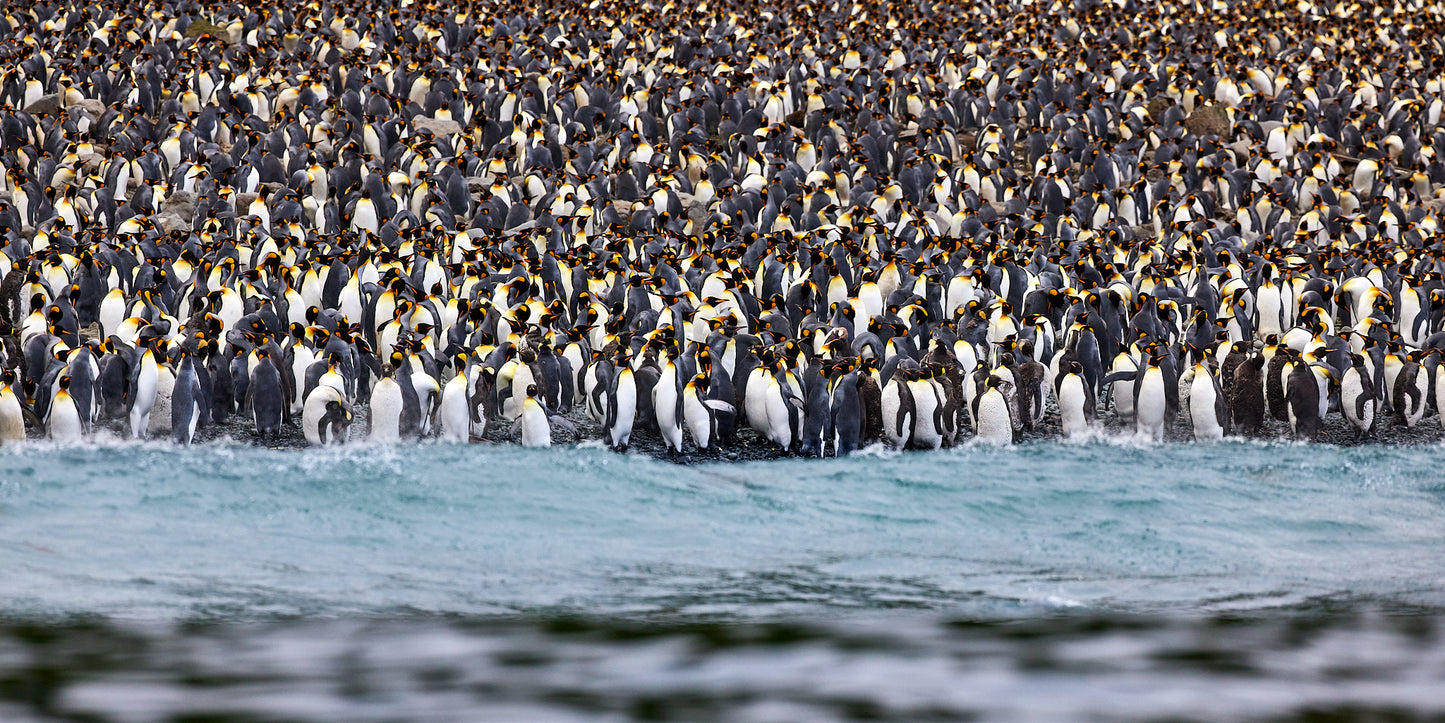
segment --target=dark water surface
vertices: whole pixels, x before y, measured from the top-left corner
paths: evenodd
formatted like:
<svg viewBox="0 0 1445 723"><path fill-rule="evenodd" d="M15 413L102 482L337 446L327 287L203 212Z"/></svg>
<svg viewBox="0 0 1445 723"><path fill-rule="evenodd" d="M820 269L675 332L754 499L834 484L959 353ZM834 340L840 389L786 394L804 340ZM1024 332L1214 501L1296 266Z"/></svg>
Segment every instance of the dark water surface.
<svg viewBox="0 0 1445 723"><path fill-rule="evenodd" d="M721 720L1186 718L1220 720L1306 716L1445 717L1445 452L1440 447L1339 447L1249 444L1144 446L1099 442L812 460L683 466L585 448L531 451L509 446L362 448L297 452L228 445L0 449L0 720L73 719L454 720Z"/></svg>

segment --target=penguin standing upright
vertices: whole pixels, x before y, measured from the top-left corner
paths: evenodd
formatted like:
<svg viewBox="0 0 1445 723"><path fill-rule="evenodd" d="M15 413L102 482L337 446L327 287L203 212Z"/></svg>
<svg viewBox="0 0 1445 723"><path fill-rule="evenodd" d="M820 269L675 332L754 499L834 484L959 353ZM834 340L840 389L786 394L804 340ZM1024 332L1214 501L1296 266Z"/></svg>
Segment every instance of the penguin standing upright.
<svg viewBox="0 0 1445 723"><path fill-rule="evenodd" d="M150 425L149 419L156 400L159 372L154 350L148 346L140 350L138 362L134 365L130 380L127 386L127 394L129 425L132 439L145 439Z"/></svg>
<svg viewBox="0 0 1445 723"><path fill-rule="evenodd" d="M368 439L375 443L388 444L400 441L403 409L405 404L404 391L399 383L395 380L393 368L389 364L383 368L383 376L378 379L371 392L368 422Z"/></svg>
<svg viewBox="0 0 1445 723"><path fill-rule="evenodd" d="M24 408L13 387L16 378L14 370L6 369L0 372L0 443L20 442L26 440Z"/></svg>
<svg viewBox="0 0 1445 723"><path fill-rule="evenodd" d="M1211 346L1203 349L1201 357L1194 366L1194 373L1188 398L1189 412L1195 440L1200 442L1220 440L1229 433L1230 414L1227 400L1221 390L1220 382L1208 364L1214 350Z"/></svg>
<svg viewBox="0 0 1445 723"><path fill-rule="evenodd" d="M1229 394L1229 406L1234 429L1238 433L1248 436L1257 436L1266 418L1266 404L1262 376L1265 359L1261 354L1253 354L1235 367L1234 376Z"/></svg>
<svg viewBox="0 0 1445 723"><path fill-rule="evenodd" d="M1415 350L1408 353L1394 381L1392 390L1395 412L1398 423L1412 429L1424 417L1428 399L1428 387L1430 376L1424 370L1422 363L1427 357L1436 352Z"/></svg>
<svg viewBox="0 0 1445 723"><path fill-rule="evenodd" d="M188 353L183 351L181 361L177 371L171 397L171 424L173 436L176 442L185 445L191 445L202 416L204 400L199 379L196 373L193 357Z"/></svg>
<svg viewBox="0 0 1445 723"><path fill-rule="evenodd" d="M616 451L627 451L637 414L638 390L634 371L629 365L620 364L610 387L605 422L605 432L607 445Z"/></svg>
<svg viewBox="0 0 1445 723"><path fill-rule="evenodd" d="M521 412L518 418L518 424L521 430L520 435L521 445L529 447L549 447L551 443L551 433L549 421L546 412L537 397L538 392L536 385L528 385L521 408Z"/></svg>
<svg viewBox="0 0 1445 723"><path fill-rule="evenodd" d="M653 387L652 405L665 448L675 453L681 453L683 448L683 415L681 411L681 397L678 392L678 369L675 361L669 360L663 365L660 377Z"/></svg>
<svg viewBox="0 0 1445 723"><path fill-rule="evenodd" d="M243 407L250 411L255 425L255 431L258 438L275 440L279 439L285 406L285 398L280 371L268 348L263 347L256 349L257 362L251 370Z"/></svg>
<svg viewBox="0 0 1445 723"><path fill-rule="evenodd" d="M63 375L58 380L59 388L51 402L49 413L46 420L47 435L51 440L62 443L71 443L81 440L84 434L84 430L80 412L75 401L68 392L72 378L68 375Z"/></svg>
<svg viewBox="0 0 1445 723"><path fill-rule="evenodd" d="M1286 392L1290 427L1297 439L1314 442L1318 435L1329 404L1329 394L1333 373L1323 364L1306 362L1302 360L1293 364L1287 381Z"/></svg>
<svg viewBox="0 0 1445 723"><path fill-rule="evenodd" d="M976 421L976 436L981 442L1003 445L1014 443L1014 422L1012 416L1012 407L1006 395L1008 382L996 376L989 375L984 382L985 388L973 400L973 416Z"/></svg>
<svg viewBox="0 0 1445 723"><path fill-rule="evenodd" d="M1168 410L1167 383L1162 366L1163 354L1157 350L1139 370L1135 384L1135 397L1134 401L1136 433L1155 441L1162 441L1164 437L1167 408Z"/></svg>
<svg viewBox="0 0 1445 723"><path fill-rule="evenodd" d="M1083 376L1083 367L1078 361L1070 361L1067 369L1055 380L1060 420L1063 434L1070 438L1082 437L1091 433L1096 426L1097 412L1092 387Z"/></svg>
<svg viewBox="0 0 1445 723"><path fill-rule="evenodd" d="M473 415L470 409L470 394L468 378L466 372L466 357L462 353L456 360L457 372L442 388L437 416L440 429L440 438L447 441L462 443L469 441Z"/></svg>
<svg viewBox="0 0 1445 723"><path fill-rule="evenodd" d="M1363 440L1372 433L1376 414L1377 402L1374 392L1374 387L1364 363L1364 356L1353 352L1350 356L1350 367L1345 372L1341 380L1340 403L1343 414L1352 427L1356 428L1356 441ZM1437 377L1440 371L1445 365L1437 368ZM1437 395L1441 392L1437 383Z"/></svg>
<svg viewBox="0 0 1445 723"><path fill-rule="evenodd" d="M834 434L834 456L847 456L858 449L862 436L862 408L859 392L861 377L859 372L850 370L837 381L832 392L831 415L831 424Z"/></svg>
<svg viewBox="0 0 1445 723"><path fill-rule="evenodd" d="M689 380L683 391L682 407L684 424L699 450L706 451L713 449L717 436L717 426L714 412L705 404L707 391L707 377L701 373Z"/></svg>

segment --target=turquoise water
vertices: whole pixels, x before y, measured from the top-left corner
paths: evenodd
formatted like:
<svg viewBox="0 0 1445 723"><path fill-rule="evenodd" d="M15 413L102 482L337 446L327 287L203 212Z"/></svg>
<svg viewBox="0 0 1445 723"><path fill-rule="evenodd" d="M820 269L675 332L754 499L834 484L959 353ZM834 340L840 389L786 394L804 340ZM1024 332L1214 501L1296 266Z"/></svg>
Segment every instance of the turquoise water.
<svg viewBox="0 0 1445 723"><path fill-rule="evenodd" d="M1097 442L802 460L684 466L586 448L534 451L508 446L446 445L283 452L229 445L56 448L41 445L0 450L0 713L152 719L208 711L234 715L369 719L430 710L426 718L628 718L774 720L981 715L994 718L1187 715L1211 718L1366 710L1445 714L1445 647L1437 632L1445 609L1445 484L1440 447L1337 447L1248 444L1143 446ZM280 695L298 707L272 707L260 698Z"/></svg>

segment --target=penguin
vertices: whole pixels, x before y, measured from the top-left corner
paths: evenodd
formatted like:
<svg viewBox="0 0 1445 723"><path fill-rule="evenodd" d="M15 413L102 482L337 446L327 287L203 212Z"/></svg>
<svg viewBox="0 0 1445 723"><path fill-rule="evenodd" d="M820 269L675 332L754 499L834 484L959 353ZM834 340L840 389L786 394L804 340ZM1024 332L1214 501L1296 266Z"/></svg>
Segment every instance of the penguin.
<svg viewBox="0 0 1445 723"><path fill-rule="evenodd" d="M1234 378L1229 391L1229 406L1233 429L1240 434L1252 437L1258 435L1266 418L1266 403L1264 391L1263 372L1265 357L1260 354L1253 354L1235 368Z"/></svg>
<svg viewBox="0 0 1445 723"><path fill-rule="evenodd" d="M256 364L251 370L245 398L242 407L251 413L258 439L276 441L280 437L284 411L286 406L281 373L269 349L262 347L255 350Z"/></svg>
<svg viewBox="0 0 1445 723"><path fill-rule="evenodd" d="M1364 356L1353 352L1350 356L1350 366L1342 377L1340 387L1340 404L1344 417L1356 431L1356 442L1363 440L1373 434L1377 404L1372 381L1364 363Z"/></svg>
<svg viewBox="0 0 1445 723"><path fill-rule="evenodd" d="M1205 347L1201 356L1194 366L1194 373L1188 400L1190 417L1195 441L1201 442L1222 440L1228 434L1231 417L1227 399L1223 393L1219 379L1215 376L1210 366L1214 351L1213 347Z"/></svg>
<svg viewBox="0 0 1445 723"><path fill-rule="evenodd" d="M160 373L153 348L145 347L140 350L138 362L134 365L130 380L127 385L127 396L129 427L132 439L146 439L150 424L149 418L156 401Z"/></svg>
<svg viewBox="0 0 1445 723"><path fill-rule="evenodd" d="M171 396L171 425L173 438L177 443L188 446L193 442L203 414L205 402L193 358L188 352L182 351L181 361L176 374Z"/></svg>
<svg viewBox="0 0 1445 723"><path fill-rule="evenodd" d="M1135 396L1134 401L1136 434L1154 441L1163 441L1164 437L1168 405L1167 392L1168 384L1161 366L1164 361L1163 353L1156 351L1139 370L1135 384Z"/></svg>
<svg viewBox="0 0 1445 723"><path fill-rule="evenodd" d="M437 415L440 439L456 443L465 443L470 440L474 414L471 405L471 391L466 372L466 354L459 354L456 360L457 373L442 387Z"/></svg>
<svg viewBox="0 0 1445 723"><path fill-rule="evenodd" d="M637 407L639 392L635 374L629 365L620 364L608 391L607 411L604 426L607 445L615 451L625 452L628 447L638 411Z"/></svg>
<svg viewBox="0 0 1445 723"><path fill-rule="evenodd" d="M1092 387L1083 376L1083 366L1077 361L1070 361L1068 367L1055 381L1056 388L1055 395L1057 399L1062 431L1066 438L1083 438L1093 433L1097 423L1097 411Z"/></svg>
<svg viewBox="0 0 1445 723"><path fill-rule="evenodd" d="M25 411L22 404L13 387L16 379L15 372L10 369L4 369L0 374L0 444L22 442L26 439L25 424Z"/></svg>
<svg viewBox="0 0 1445 723"><path fill-rule="evenodd" d="M652 390L652 406L665 449L674 454L680 454L683 450L683 432L684 416L681 409L682 398L678 391L678 369L675 361L669 360L663 365L661 374Z"/></svg>
<svg viewBox="0 0 1445 723"><path fill-rule="evenodd" d="M50 409L46 419L47 436L53 441L60 443L74 443L83 439L84 430L79 409L69 393L71 379L70 375L63 375L58 380L59 388L50 405Z"/></svg>
<svg viewBox="0 0 1445 723"><path fill-rule="evenodd" d="M1324 418L1328 410L1330 389L1334 373L1323 364L1301 361L1291 366L1286 387L1290 429L1297 439L1304 441L1314 441L1318 436Z"/></svg>
<svg viewBox="0 0 1445 723"><path fill-rule="evenodd" d="M1405 361L1395 378L1392 391L1397 422L1408 428L1414 428L1425 415L1428 398L1428 387L1430 376L1425 372L1422 362L1435 351L1415 350L1408 353Z"/></svg>
<svg viewBox="0 0 1445 723"><path fill-rule="evenodd" d="M767 375L763 392L767 423L767 437L785 453L792 453L798 440L804 404L789 382L786 386L779 378L780 371Z"/></svg>
<svg viewBox="0 0 1445 723"><path fill-rule="evenodd" d="M308 443L314 446L322 446L346 443L348 438L349 428L353 420L353 414L351 408L339 390L329 385L318 385L307 395L302 412L302 426L304 435Z"/></svg>
<svg viewBox="0 0 1445 723"><path fill-rule="evenodd" d="M699 451L712 451L717 440L717 422L713 410L707 406L706 399L708 380L705 374L696 374L686 385L683 390L682 407L684 424Z"/></svg>
<svg viewBox="0 0 1445 723"><path fill-rule="evenodd" d="M391 444L401 441L402 416L405 404L404 391L401 385L396 381L394 368L388 363L382 370L382 375L371 390L368 423L368 438L371 442L379 444Z"/></svg>
<svg viewBox="0 0 1445 723"><path fill-rule="evenodd" d="M976 423L976 439L984 443L1000 445L1012 444L1014 440L1014 425L1011 406L1005 394L1008 383L999 377L990 374L984 382L985 388L974 400L972 412ZM1079 376L1082 376L1082 364Z"/></svg>
<svg viewBox="0 0 1445 723"><path fill-rule="evenodd" d="M831 417L830 426L833 431L833 448L835 456L846 457L858 450L862 441L862 404L859 393L859 388L862 382L858 371L852 369L849 363L846 373L837 379L833 387L830 409Z"/></svg>
<svg viewBox="0 0 1445 723"><path fill-rule="evenodd" d="M552 444L551 430L547 414L537 397L538 391L535 384L527 387L525 397L518 420L521 444L527 447L548 447Z"/></svg>

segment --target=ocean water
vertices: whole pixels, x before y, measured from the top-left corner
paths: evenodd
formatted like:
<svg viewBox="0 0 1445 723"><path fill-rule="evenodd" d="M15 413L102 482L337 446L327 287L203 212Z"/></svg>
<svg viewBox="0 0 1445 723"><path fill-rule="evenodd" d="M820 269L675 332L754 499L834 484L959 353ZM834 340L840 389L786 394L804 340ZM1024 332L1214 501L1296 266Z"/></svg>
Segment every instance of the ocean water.
<svg viewBox="0 0 1445 723"><path fill-rule="evenodd" d="M538 451L487 445L277 451L220 443L184 449L160 443L61 448L38 444L0 450L0 720L64 718L96 720L723 720L1192 718L1445 717L1445 448L1234 443L1149 446L1101 441L800 460L683 465L585 447Z"/></svg>

